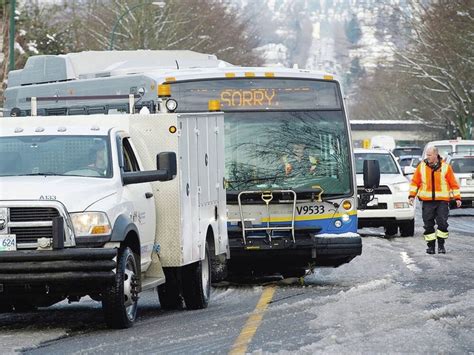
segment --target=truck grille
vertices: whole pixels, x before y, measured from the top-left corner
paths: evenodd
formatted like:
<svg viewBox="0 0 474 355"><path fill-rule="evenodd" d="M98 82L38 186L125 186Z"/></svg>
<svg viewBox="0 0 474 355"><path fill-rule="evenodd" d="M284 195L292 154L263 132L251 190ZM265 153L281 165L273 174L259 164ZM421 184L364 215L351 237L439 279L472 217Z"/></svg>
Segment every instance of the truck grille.
<svg viewBox="0 0 474 355"><path fill-rule="evenodd" d="M53 234L52 219L61 215L56 208L48 207L10 207L9 210L8 233L16 235L17 248L22 249L36 249L37 245L37 240L40 238L53 238Z"/></svg>
<svg viewBox="0 0 474 355"><path fill-rule="evenodd" d="M15 207L10 209L10 222L19 222L42 221L51 221L53 217L59 217L59 211L53 208L29 207Z"/></svg>
<svg viewBox="0 0 474 355"><path fill-rule="evenodd" d="M10 228L10 233L16 235L17 244L28 243L36 243L38 239L43 237L48 238L53 238L52 231L52 226L48 227L14 227Z"/></svg>

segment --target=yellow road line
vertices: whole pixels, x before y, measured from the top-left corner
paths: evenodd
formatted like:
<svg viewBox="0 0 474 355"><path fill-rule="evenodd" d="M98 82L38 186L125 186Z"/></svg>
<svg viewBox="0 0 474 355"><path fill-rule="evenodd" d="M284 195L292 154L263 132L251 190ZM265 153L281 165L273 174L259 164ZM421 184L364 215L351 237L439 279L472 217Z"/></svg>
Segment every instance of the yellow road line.
<svg viewBox="0 0 474 355"><path fill-rule="evenodd" d="M268 305L271 301L274 294L276 290L276 286L270 286L265 288L258 302L256 307L253 312L248 319L240 334L233 345L229 353L229 354L233 355L240 354L245 354L246 351L249 344L256 332L261 322L266 309Z"/></svg>

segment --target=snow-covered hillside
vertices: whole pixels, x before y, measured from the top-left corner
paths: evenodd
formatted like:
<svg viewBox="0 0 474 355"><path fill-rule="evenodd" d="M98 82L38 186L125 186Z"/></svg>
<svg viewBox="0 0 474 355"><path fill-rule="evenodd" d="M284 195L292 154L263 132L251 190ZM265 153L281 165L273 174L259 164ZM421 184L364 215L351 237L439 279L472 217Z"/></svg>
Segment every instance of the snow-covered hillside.
<svg viewBox="0 0 474 355"><path fill-rule="evenodd" d="M343 76L347 85L365 72L370 72L378 65L382 65L392 58L394 41L398 41L402 30L399 9L406 10L406 0L232 0L236 5L255 20L257 30L262 39L261 51L268 65L298 66L302 68L328 71Z"/></svg>

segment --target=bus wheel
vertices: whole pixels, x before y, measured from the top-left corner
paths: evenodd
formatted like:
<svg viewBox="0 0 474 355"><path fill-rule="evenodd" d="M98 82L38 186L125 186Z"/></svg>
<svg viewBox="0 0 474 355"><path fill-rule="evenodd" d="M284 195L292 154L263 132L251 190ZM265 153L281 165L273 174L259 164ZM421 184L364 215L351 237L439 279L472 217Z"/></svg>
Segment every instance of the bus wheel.
<svg viewBox="0 0 474 355"><path fill-rule="evenodd" d="M17 302L13 304L13 305L15 312L20 313L33 312L37 310L37 306L29 302L23 301L25 302Z"/></svg>
<svg viewBox="0 0 474 355"><path fill-rule="evenodd" d="M125 247L119 251L115 281L113 285L107 288L103 295L102 306L106 324L111 328L119 329L128 328L132 326L136 318L138 298L138 282L136 257L129 247Z"/></svg>
<svg viewBox="0 0 474 355"><path fill-rule="evenodd" d="M182 275L183 283L183 295L187 309L198 309L207 308L210 296L211 274L209 254L209 250L206 242L205 252L205 256L203 260L184 266Z"/></svg>
<svg viewBox="0 0 474 355"><path fill-rule="evenodd" d="M301 268L303 269L293 269L284 271L281 273L283 278L285 279L288 278L300 278L306 276L308 272L306 268Z"/></svg>
<svg viewBox="0 0 474 355"><path fill-rule="evenodd" d="M13 312L13 306L11 304L7 303L3 303L1 299L0 301L0 314L5 313L9 313Z"/></svg>

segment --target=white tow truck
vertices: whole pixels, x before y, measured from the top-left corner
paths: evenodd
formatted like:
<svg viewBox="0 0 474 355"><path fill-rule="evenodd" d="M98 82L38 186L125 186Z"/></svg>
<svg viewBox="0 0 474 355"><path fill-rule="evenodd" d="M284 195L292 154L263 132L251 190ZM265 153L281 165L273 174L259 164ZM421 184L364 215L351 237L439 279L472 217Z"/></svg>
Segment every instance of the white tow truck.
<svg viewBox="0 0 474 355"><path fill-rule="evenodd" d="M225 207L223 139L223 113L176 114L172 113L0 118L0 312L20 311L54 304L62 300L77 301L85 295L102 302L106 324L114 329L131 327L136 319L138 295L141 291L156 288L162 309L181 308L184 300L187 309L207 308L210 294L211 275L222 278L229 252Z"/></svg>

